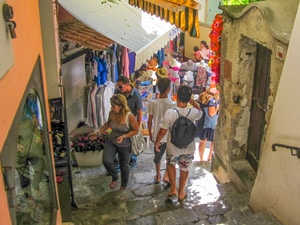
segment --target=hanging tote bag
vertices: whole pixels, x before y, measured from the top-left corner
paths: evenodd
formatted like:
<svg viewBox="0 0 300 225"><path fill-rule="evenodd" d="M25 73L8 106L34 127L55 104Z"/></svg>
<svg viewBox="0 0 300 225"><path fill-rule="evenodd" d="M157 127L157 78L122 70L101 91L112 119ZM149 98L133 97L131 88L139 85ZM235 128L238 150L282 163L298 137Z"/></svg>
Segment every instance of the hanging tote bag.
<svg viewBox="0 0 300 225"><path fill-rule="evenodd" d="M131 141L132 154L136 156L140 155L143 151L144 147L146 143L144 138L140 131L139 130L138 134L134 135L135 136L130 137ZM128 122L128 118L130 113L127 113L126 120L127 127L130 128L130 126Z"/></svg>

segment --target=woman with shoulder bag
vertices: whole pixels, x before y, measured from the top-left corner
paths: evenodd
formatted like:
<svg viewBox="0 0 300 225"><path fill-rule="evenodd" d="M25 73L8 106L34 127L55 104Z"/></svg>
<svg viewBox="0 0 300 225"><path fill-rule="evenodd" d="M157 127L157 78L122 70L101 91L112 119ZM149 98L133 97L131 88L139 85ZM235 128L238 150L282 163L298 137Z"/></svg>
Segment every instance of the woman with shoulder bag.
<svg viewBox="0 0 300 225"><path fill-rule="evenodd" d="M110 184L110 188L113 189L117 186L118 174L115 167L114 160L117 153L119 159L121 175L121 183L120 190L125 190L127 186L129 177L129 163L131 155L131 143L130 138L138 133L138 124L136 119L134 115L130 113L130 109L127 105L127 100L122 94L116 94L111 97L110 101L111 105L111 109L108 120L99 130L99 134L104 134L108 128L111 128L111 132L109 135L108 141L105 142L103 153L103 163L108 173L112 178L112 180ZM128 116L129 128L127 125L126 121Z"/></svg>

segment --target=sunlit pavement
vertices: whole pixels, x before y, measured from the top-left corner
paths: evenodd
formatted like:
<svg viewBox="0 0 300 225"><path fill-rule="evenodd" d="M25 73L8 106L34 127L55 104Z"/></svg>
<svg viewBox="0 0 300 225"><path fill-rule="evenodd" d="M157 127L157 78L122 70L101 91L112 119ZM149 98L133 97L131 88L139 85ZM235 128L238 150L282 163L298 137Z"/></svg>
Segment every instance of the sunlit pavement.
<svg viewBox="0 0 300 225"><path fill-rule="evenodd" d="M246 225L281 225L281 223L265 212L254 213L248 206L249 193L239 193L235 187L230 183L224 184L218 184L210 171L211 162L199 162L199 158L198 151L195 152L195 158L190 172L187 190L188 196L184 201L180 202L175 198L168 199L167 196L169 189L167 185L162 182L159 184L154 184L154 180L155 170L153 160L153 144L150 148L145 150L141 156L139 156L137 168L131 171L129 185L126 191L119 191L119 183L115 190L108 189L111 179L106 173L104 166L79 168L73 168L73 185L75 200L77 208L72 211L72 223L77 225L173 225L203 224ZM165 168L165 163L163 163L161 174L163 175ZM208 147L204 155L207 156L208 152ZM177 168L177 176L180 174Z"/></svg>

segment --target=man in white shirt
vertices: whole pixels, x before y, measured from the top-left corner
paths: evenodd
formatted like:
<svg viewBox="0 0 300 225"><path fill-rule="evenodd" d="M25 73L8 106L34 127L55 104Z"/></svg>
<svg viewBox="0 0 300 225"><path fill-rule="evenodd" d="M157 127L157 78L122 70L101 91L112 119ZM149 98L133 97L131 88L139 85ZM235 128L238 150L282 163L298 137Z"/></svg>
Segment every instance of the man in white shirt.
<svg viewBox="0 0 300 225"><path fill-rule="evenodd" d="M189 169L191 165L194 158L195 146L195 141L193 140L186 148L182 149L177 147L171 143L171 134L172 133L168 132L167 139L166 151L167 169L171 186L170 191L168 197L178 196L178 201L183 201L187 196L185 189L189 173ZM191 98L192 94L192 89L184 85L180 86L177 92L177 109L180 115L187 116L190 120L194 122L200 119L202 115L201 107ZM155 147L156 151L159 151L160 142L167 132L167 131L171 129L175 121L178 117L177 111L173 109L168 109L163 117L160 130L158 132L155 143ZM180 171L179 184L179 188L177 192L176 184L176 164L178 164ZM194 108L191 109L187 108L189 102Z"/></svg>
<svg viewBox="0 0 300 225"><path fill-rule="evenodd" d="M148 110L149 113L148 118L148 124L147 122L150 139L153 143L156 138L159 129L160 127L162 117L163 118L164 114L167 110L176 106L175 102L172 102L168 97L168 93L170 92L170 88L171 80L167 78L162 78L158 80L157 85L158 88L160 93L159 98L154 100L149 103ZM161 176L160 173L161 160L164 154L166 147L167 137L166 135L160 141L161 145L159 147L159 151L154 150L155 158L154 156L154 161L156 168L156 173L155 182L156 184L160 183ZM163 181L169 183L169 179L166 171L163 178ZM152 126L152 122L154 122L154 126Z"/></svg>

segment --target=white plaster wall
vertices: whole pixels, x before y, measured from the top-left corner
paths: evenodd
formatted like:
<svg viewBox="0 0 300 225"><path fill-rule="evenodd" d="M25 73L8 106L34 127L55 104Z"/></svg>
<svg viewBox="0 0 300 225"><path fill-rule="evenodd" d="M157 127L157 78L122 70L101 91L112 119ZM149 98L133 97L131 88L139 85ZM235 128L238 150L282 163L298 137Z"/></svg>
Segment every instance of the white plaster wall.
<svg viewBox="0 0 300 225"><path fill-rule="evenodd" d="M41 26L43 45L44 54L45 66L47 81L46 80L47 86L49 99L54 98L61 97L58 85L59 83L59 76L60 62L58 40L58 32L57 34L58 29L57 24L56 15L53 15L53 7L56 7L52 1L39 0L40 16L41 22Z"/></svg>
<svg viewBox="0 0 300 225"><path fill-rule="evenodd" d="M272 144L277 143L300 147L300 101L299 103L300 90L299 86L300 82L299 69L298 70L300 54L299 52L300 46L300 7L298 7L298 12L296 17L284 66L274 105L273 111L268 130L257 175L250 199L250 206L256 210L268 210L286 225L300 225L300 219L299 207L300 197L300 159L291 155L290 150L283 148L279 148L275 153L271 149Z"/></svg>
<svg viewBox="0 0 300 225"><path fill-rule="evenodd" d="M62 65L62 77L65 94L67 115L68 129L69 133L73 131L77 126L79 122L84 120L84 108L83 110L84 104L84 86L86 85L85 72L85 55L78 57L69 62Z"/></svg>

